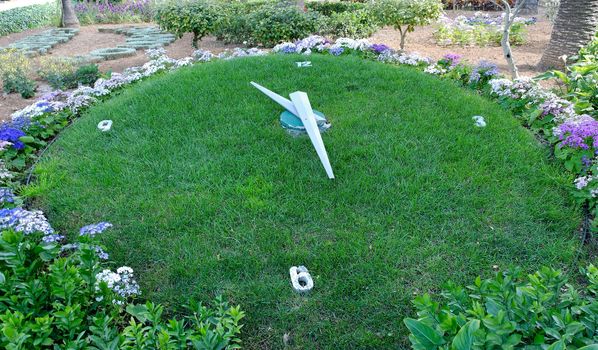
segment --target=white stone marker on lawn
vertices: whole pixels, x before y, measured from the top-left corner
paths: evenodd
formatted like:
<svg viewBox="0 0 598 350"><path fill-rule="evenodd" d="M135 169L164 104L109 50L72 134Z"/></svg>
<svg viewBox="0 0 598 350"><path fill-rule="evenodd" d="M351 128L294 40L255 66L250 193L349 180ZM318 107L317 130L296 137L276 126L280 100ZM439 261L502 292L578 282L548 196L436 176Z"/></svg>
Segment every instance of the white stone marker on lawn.
<svg viewBox="0 0 598 350"><path fill-rule="evenodd" d="M111 128L113 122L111 121L113 120L104 120L100 122L99 122L97 126L100 131L105 132L109 131Z"/></svg>
<svg viewBox="0 0 598 350"><path fill-rule="evenodd" d="M289 271L293 289L298 293L307 293L312 289L314 285L313 280L306 267L302 266L296 267L297 266L292 266Z"/></svg>
<svg viewBox="0 0 598 350"><path fill-rule="evenodd" d="M290 93L291 101L254 82L249 82L255 87L276 102L282 106L291 113L300 118L311 141L326 171L327 175L330 179L335 179L334 175L317 123L316 118L321 119L322 117L315 115L311 107L308 96L305 92L297 91L291 94Z"/></svg>

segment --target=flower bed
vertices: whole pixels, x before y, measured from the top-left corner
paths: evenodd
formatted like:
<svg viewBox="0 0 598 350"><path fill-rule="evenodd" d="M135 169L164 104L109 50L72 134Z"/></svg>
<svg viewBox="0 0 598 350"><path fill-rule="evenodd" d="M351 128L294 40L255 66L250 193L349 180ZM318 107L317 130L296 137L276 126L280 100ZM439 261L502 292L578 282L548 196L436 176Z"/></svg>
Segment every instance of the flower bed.
<svg viewBox="0 0 598 350"><path fill-rule="evenodd" d="M459 16L454 19L444 16L439 20L440 26L434 35L439 45L448 46L452 45L465 46L477 45L477 46L500 45L502 37L502 31L504 15L492 16L486 13L477 12L472 16ZM525 27L536 24L536 18L533 17L528 19L520 17L514 18L514 23L511 28L510 41L512 45L521 45L525 43L527 31Z"/></svg>
<svg viewBox="0 0 598 350"><path fill-rule="evenodd" d="M132 279L132 271L125 267L115 272L105 270L101 259L107 258L107 253L92 241L94 236L110 226L105 223L83 228L80 242L65 244L62 235L54 231L41 212L22 209L23 199L13 193L27 177L26 169L37 159L39 153L60 131L89 106L105 99L123 87L150 76L174 70L198 62L268 54L258 49L237 49L217 55L198 49L193 56L177 60L167 57L163 49L147 50L150 61L142 66L128 69L122 74L113 74L110 78L97 80L93 87L81 87L70 93L58 91L46 95L32 105L13 114L11 121L0 126L0 138L3 160L0 164L0 178L3 182L2 197L3 209L0 213L0 226L5 229L0 242L4 251L22 251L34 256L36 266L44 266L37 273L25 278L32 283L51 283L52 277L43 277L58 271L58 265L81 270L82 278L73 282L87 290L81 300L97 300L91 309L101 311L87 325L105 322L117 341L135 343L134 328L127 327L123 330L123 308L138 291ZM579 113L579 107L565 99L542 89L531 79L508 80L500 78L494 65L483 62L474 67L462 63L457 55L448 55L436 62L416 54L398 53L381 44L371 44L365 40L341 39L331 42L322 37L312 36L296 42L277 45L272 51L276 54L304 54L355 55L391 64L407 65L444 79L451 79L493 98L514 112L525 124L545 137L553 146L558 157L564 160L567 169L580 176L573 185L576 195L587 193L580 203L590 203L595 196L594 176L588 171L592 168L596 146L593 138L598 134L595 110L587 110L588 114ZM209 333L234 343L238 340L240 314L236 308L226 308L225 314L220 316L224 324L228 325L225 333ZM158 313L153 303L145 306L131 306L124 309L139 322L161 322L152 320ZM16 263L5 259L0 261L3 279L16 278L17 270L12 268ZM201 332L191 331L183 337L184 344L195 341ZM65 312L61 307L48 312L35 309L33 315L50 315L54 312ZM7 305L6 317L22 317L14 311L15 306ZM155 340L156 330L152 333L148 330L144 336ZM69 294L58 289L52 298ZM57 340L46 335L35 338L42 342L48 339ZM15 339L3 339L1 345L10 344ZM14 293L12 287L4 290L4 294ZM157 329L175 332L164 325ZM187 325L193 325L196 318L189 318ZM23 266L32 266L33 262L22 261ZM122 331L122 335L114 335L114 331ZM31 329L22 328L23 335ZM117 318L104 321L107 316ZM205 327L203 321L196 321Z"/></svg>

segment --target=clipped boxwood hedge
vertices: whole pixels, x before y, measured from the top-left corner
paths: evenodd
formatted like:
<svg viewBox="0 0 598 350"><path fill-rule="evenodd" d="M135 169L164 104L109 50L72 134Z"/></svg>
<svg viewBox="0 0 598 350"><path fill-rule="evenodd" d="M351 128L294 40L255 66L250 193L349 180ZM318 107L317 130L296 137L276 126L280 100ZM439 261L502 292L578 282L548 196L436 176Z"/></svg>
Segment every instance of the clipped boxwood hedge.
<svg viewBox="0 0 598 350"><path fill-rule="evenodd" d="M0 36L3 36L12 33L20 32L25 30L44 26L54 24L56 23L59 15L58 6L54 3L48 3L50 4L34 5L16 8L1 12L0 13Z"/></svg>

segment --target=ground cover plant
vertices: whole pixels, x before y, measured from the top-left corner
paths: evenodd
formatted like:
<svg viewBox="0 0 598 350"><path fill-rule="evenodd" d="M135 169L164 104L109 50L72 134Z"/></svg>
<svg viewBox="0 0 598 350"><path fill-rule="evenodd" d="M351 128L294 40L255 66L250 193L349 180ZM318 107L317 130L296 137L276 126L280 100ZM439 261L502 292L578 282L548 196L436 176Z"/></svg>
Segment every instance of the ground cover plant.
<svg viewBox="0 0 598 350"><path fill-rule="evenodd" d="M433 290L448 278L459 280L479 274L490 275L490 267L520 265L529 272L546 264L561 266L571 262L581 244L573 233L580 221L580 213L572 208L563 189L572 180L547 158L547 150L506 111L477 95L457 89L454 83L423 75L413 68L395 67L355 58L347 44L330 47L330 56L311 56L312 68L297 68L295 62L305 56L291 55L212 62L179 71L159 79L151 79L90 110L52 146L37 172L44 184L38 188L40 204L61 232L70 232L87 222L109 217L115 228L99 237L116 261L134 267L142 288L154 300L177 305L182 294L204 298L222 294L248 311L244 335L247 348L281 347L285 332L291 346L394 348L406 338L400 320L410 312L409 300L413 292ZM307 138L291 138L278 126L279 109L247 84L252 79L284 95L299 89L309 92L313 105L331 119L333 127L324 137L338 180L327 181ZM288 282L288 267L304 263L315 277L316 289L306 298L293 295ZM481 65L466 74L465 84L479 88L496 74L489 65ZM413 56L396 56L379 45L380 59L425 67L427 60ZM99 133L95 126L102 119L114 120L110 133ZM487 128L476 128L470 117L483 114L488 122ZM456 60L446 59L445 74Z"/></svg>
<svg viewBox="0 0 598 350"><path fill-rule="evenodd" d="M0 12L0 36L23 31L29 29L52 25L58 23L59 13L59 8L57 3L50 3L48 4L27 6L15 8Z"/></svg>

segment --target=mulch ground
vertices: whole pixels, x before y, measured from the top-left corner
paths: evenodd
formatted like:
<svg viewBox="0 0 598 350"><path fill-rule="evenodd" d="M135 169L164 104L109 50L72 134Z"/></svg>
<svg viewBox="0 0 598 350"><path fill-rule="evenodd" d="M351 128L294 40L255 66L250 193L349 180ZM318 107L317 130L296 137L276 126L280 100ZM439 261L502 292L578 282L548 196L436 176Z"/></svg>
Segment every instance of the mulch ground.
<svg viewBox="0 0 598 350"><path fill-rule="evenodd" d="M437 45L434 40L433 35L436 25L419 27L407 37L406 52L416 52L437 59L449 52L458 53L466 60L473 63L483 60L495 62L503 72L507 72L507 66L504 60L501 48L497 46L485 47L442 47ZM57 57L66 56L85 55L95 49L113 47L125 43L125 36L116 34L100 33L97 28L112 27L121 27L125 24L116 25L93 25L81 27L79 34L67 43L61 44L52 49L49 54ZM529 27L528 41L525 45L513 48L514 56L522 75L533 76L540 72L535 68L549 40L552 27L549 21L540 16L537 24ZM101 71L122 72L125 68L140 65L148 61L142 50L138 50L135 56L114 60L101 62L99 66ZM0 120L6 119L14 112L32 103L33 99L27 100L23 99L17 94L0 94ZM193 35L188 34L166 47L169 57L180 58L191 55L194 50L191 44ZM391 28L384 28L373 35L369 40L374 43L384 43L395 49L399 49L399 36L397 31ZM210 50L216 54L239 45L226 45L212 37L207 37L200 41L200 48ZM27 36L41 32L46 29L36 29L0 37L0 46L5 46ZM40 80L36 97L52 90L49 86ZM459 11L447 11L450 18L465 13ZM130 25L147 26L152 24L132 24Z"/></svg>

